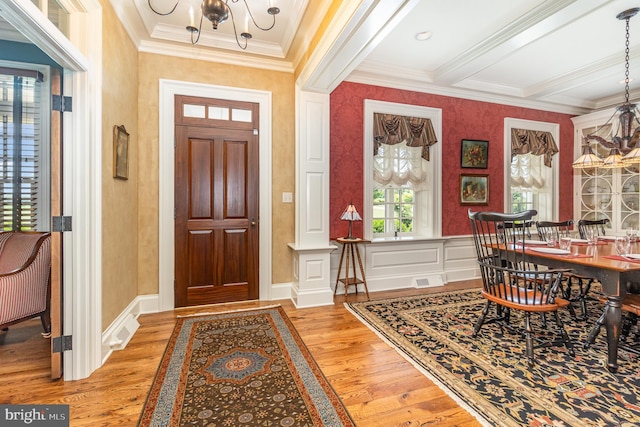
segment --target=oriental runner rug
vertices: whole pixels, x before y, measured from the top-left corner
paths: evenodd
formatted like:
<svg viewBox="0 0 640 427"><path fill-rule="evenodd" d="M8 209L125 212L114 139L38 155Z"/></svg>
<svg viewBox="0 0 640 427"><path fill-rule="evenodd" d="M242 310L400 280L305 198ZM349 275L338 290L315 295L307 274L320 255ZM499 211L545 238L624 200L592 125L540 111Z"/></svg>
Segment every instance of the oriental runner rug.
<svg viewBox="0 0 640 427"><path fill-rule="evenodd" d="M169 341L139 420L139 426L329 426L355 426L342 403L322 373L282 308L274 307L179 318Z"/></svg>
<svg viewBox="0 0 640 427"><path fill-rule="evenodd" d="M377 333L479 420L483 424L489 426L555 426L559 427L576 426L640 426L640 362L637 356L622 349L619 353L619 369L615 375L606 369L606 344L604 329L593 346L585 351L582 345L591 327L602 312L602 305L596 302L589 302L589 320L578 321L563 313L562 318L575 346L575 357L571 357L563 346L535 348L536 365L530 369L526 362L524 337L502 328L497 323L485 324L477 337L472 337L473 327L485 303L479 289L345 304L359 319ZM546 329L541 325L541 317L532 316L532 322L539 339L545 339L555 334L555 322L549 319ZM511 325L521 325L522 315L512 310ZM638 339L637 329L628 341Z"/></svg>

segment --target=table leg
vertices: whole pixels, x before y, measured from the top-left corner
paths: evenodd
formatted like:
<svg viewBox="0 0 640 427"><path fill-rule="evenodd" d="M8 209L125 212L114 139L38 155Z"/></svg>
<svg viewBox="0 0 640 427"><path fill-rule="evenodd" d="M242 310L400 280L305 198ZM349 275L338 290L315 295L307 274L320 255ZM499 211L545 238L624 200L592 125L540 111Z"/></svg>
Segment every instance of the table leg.
<svg viewBox="0 0 640 427"><path fill-rule="evenodd" d="M345 298L346 298L348 294L348 290L350 282L350 278L349 274L351 259L352 258L351 254L352 248L351 249L351 244L345 244L346 250L346 263L345 284Z"/></svg>
<svg viewBox="0 0 640 427"><path fill-rule="evenodd" d="M359 249L356 245L356 252L358 260L358 262L361 274L361 278L363 283L363 286L368 300L369 299L370 299L367 286L365 274L361 257L359 250ZM354 268L355 270L355 265Z"/></svg>
<svg viewBox="0 0 640 427"><path fill-rule="evenodd" d="M342 266L344 256L346 247L346 245L343 245L343 246L340 258L339 265L337 272L337 276L335 285L334 290L334 295L335 297L337 291L338 285L340 282L340 277ZM346 284L345 286L345 295L346 293Z"/></svg>
<svg viewBox="0 0 640 427"><path fill-rule="evenodd" d="M617 360L619 339L620 337L622 321L621 298L617 297L609 296L605 308L605 324L607 336L608 356L607 369L611 372L615 373L618 367Z"/></svg>
<svg viewBox="0 0 640 427"><path fill-rule="evenodd" d="M354 253L354 247L355 245L357 251L357 246L354 244L349 244L350 248L351 262L353 274L353 283L355 288L355 292L357 295L357 287L358 287L355 261L356 261Z"/></svg>

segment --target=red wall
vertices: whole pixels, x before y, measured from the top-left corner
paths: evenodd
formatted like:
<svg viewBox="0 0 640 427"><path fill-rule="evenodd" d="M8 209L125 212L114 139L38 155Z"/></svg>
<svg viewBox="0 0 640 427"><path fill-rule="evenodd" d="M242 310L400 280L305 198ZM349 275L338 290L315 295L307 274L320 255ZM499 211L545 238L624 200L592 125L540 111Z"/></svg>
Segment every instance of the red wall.
<svg viewBox="0 0 640 427"><path fill-rule="evenodd" d="M438 141L442 150L442 236L471 234L467 211L471 207L475 210L503 211L504 190L503 162L504 150L504 117L555 123L560 124L560 141L556 141L560 151L560 201L559 220L573 217L572 185L573 181L573 124L570 119L571 115L422 93L346 82L344 82L332 92L330 99L331 128L330 142L330 234L332 238L347 235L347 221L342 221L338 218L350 201L354 203L359 212L363 213L363 112L365 99L416 105L442 109L442 141ZM464 173L489 173L489 206L465 206L460 205L458 196L459 174ZM462 139L489 140L488 169L460 169L460 145ZM353 235L363 237L362 222L353 223Z"/></svg>

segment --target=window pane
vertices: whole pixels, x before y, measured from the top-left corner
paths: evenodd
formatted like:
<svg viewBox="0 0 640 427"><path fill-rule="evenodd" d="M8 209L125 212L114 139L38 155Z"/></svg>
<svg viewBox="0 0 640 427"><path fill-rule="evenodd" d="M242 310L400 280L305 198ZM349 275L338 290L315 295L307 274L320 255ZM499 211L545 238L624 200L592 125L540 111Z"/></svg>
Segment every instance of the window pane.
<svg viewBox="0 0 640 427"><path fill-rule="evenodd" d="M41 82L37 78L8 74L0 74L0 230L33 230L37 229L38 213L38 197L40 181L41 130L40 103ZM22 107L14 109L14 103Z"/></svg>
<svg viewBox="0 0 640 427"><path fill-rule="evenodd" d="M413 232L414 222L414 190L403 188L388 188L386 189L375 189L373 192L373 218L372 225L374 234L383 235L398 235L402 233Z"/></svg>

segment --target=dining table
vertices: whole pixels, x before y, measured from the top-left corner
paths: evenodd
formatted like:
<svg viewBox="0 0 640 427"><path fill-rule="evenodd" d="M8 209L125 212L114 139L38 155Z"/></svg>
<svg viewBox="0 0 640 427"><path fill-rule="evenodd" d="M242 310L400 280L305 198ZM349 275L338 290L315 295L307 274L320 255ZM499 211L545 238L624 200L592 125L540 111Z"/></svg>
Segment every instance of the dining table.
<svg viewBox="0 0 640 427"><path fill-rule="evenodd" d="M640 242L631 243L629 253L624 256L618 255L615 248L614 237L600 237L596 244L589 244L579 239L573 239L569 250L562 250L556 247L548 247L545 242L524 241L524 251L529 261L539 265L544 265L550 268L569 268L576 274L596 279L601 284L603 293L606 297L604 312L607 346L607 369L611 372L616 372L618 367L618 347L622 324L622 316L621 303L627 292L637 292L637 288L633 284L640 283Z"/></svg>

